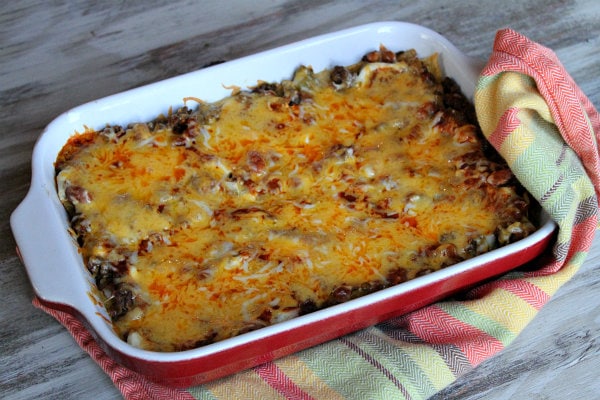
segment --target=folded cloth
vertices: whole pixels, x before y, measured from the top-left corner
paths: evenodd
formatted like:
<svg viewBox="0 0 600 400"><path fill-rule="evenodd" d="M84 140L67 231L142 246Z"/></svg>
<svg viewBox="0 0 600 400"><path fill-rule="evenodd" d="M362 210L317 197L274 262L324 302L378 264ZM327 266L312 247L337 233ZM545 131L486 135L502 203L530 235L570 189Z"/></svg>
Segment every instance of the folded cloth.
<svg viewBox="0 0 600 400"><path fill-rule="evenodd" d="M46 308L36 299L33 304L52 315L69 330L77 342L100 365L127 399L176 399L287 398L362 399L371 398L420 399L429 397L509 344L552 296L580 267L591 245L598 223L598 192L600 188L600 159L597 142L600 131L600 115L571 78L552 51L507 28L498 32L491 57L480 78L475 95L476 112L484 134L506 160L517 177L557 223L559 230L556 242L549 253L535 261L527 271L515 271L471 290L458 300L442 301L409 314L214 382L185 389L172 389L154 383L116 363L105 354L78 320L67 313Z"/></svg>

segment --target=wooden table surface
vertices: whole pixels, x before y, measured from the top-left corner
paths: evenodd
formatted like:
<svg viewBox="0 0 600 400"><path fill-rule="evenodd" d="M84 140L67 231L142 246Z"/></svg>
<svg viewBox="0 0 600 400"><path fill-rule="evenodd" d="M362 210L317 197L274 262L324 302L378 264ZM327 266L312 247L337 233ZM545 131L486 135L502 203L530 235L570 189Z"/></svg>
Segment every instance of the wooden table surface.
<svg viewBox="0 0 600 400"><path fill-rule="evenodd" d="M31 175L30 161L34 142L46 125L60 113L87 101L189 71L219 60L228 60L319 34L374 21L396 20L414 22L437 30L469 55L484 60L488 58L496 30L508 26L553 49L597 109L600 105L600 9L596 0L530 1L464 0L460 2L416 1L253 1L64 1L40 2L28 1L1 2L0 9L0 134L1 229L0 240L0 397L14 399L48 398L65 399L119 399L120 394L100 368L77 345L56 321L31 306L33 292L16 252L8 221L11 213L27 192ZM526 329L505 351L480 365L435 397L441 399L549 399L600 398L600 243L597 239L582 269L553 298Z"/></svg>

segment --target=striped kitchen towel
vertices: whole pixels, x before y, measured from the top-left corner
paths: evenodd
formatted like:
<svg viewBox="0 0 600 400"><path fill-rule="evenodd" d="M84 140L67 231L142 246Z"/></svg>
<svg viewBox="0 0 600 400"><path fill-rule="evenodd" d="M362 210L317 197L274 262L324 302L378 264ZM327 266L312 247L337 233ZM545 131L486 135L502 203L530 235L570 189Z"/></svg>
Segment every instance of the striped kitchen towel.
<svg viewBox="0 0 600 400"><path fill-rule="evenodd" d="M476 110L483 132L507 161L517 177L559 225L559 232L552 251L534 262L536 268L512 272L498 279L470 290L461 299L440 302L409 314L214 382L185 389L172 389L150 382L107 357L78 320L62 312L45 308L37 301L33 302L54 316L69 329L77 341L102 367L127 399L226 399L249 398L272 399L421 399L429 397L508 345L558 289L576 273L590 248L598 223L598 192L600 188L600 159L597 142L600 131L600 116L566 71L552 51L507 28L498 32L491 57L480 78L475 95Z"/></svg>

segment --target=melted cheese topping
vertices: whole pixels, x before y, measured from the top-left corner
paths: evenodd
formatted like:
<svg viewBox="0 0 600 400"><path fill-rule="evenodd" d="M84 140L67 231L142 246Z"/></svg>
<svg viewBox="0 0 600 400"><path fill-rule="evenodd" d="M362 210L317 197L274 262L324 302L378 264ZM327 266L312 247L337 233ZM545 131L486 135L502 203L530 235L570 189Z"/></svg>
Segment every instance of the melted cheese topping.
<svg viewBox="0 0 600 400"><path fill-rule="evenodd" d="M301 94L301 101L291 101L289 96L262 92L240 92L211 105L199 105L213 113L177 114L146 124L135 124L117 134L110 127L101 132L87 132L70 140L57 162L59 195L72 216L86 263L107 295L107 306L120 301L125 309L115 318L115 329L132 344L152 350L169 351L185 349L220 340L415 277L498 246L497 229L522 222L521 215L503 211L522 200L511 186L489 184L492 176L502 169L484 158L475 125L461 125L441 106L440 84L424 77L422 64L417 59L392 63L370 63L360 66L343 88L331 83L329 70L318 74L302 67L285 87ZM130 297L119 298L124 289Z"/></svg>

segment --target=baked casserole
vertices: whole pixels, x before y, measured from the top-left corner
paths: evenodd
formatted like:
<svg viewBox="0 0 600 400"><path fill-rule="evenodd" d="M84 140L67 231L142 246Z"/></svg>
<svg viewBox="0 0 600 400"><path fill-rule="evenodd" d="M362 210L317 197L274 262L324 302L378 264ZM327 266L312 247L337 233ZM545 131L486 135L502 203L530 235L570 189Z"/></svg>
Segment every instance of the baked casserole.
<svg viewBox="0 0 600 400"><path fill-rule="evenodd" d="M471 105L451 79L442 77L435 55L421 60L413 50L395 53L382 47L351 66L338 66L315 73L309 66L299 67L291 79L275 83L261 82L249 90L234 88L231 96L209 104L198 98L187 98L185 106L149 121L74 134L61 151L55 163L58 195L70 218L72 231L118 335L134 346L153 351L179 351L199 347L374 292L432 272L521 239L536 230L529 218L530 199L507 167L480 135Z"/></svg>

